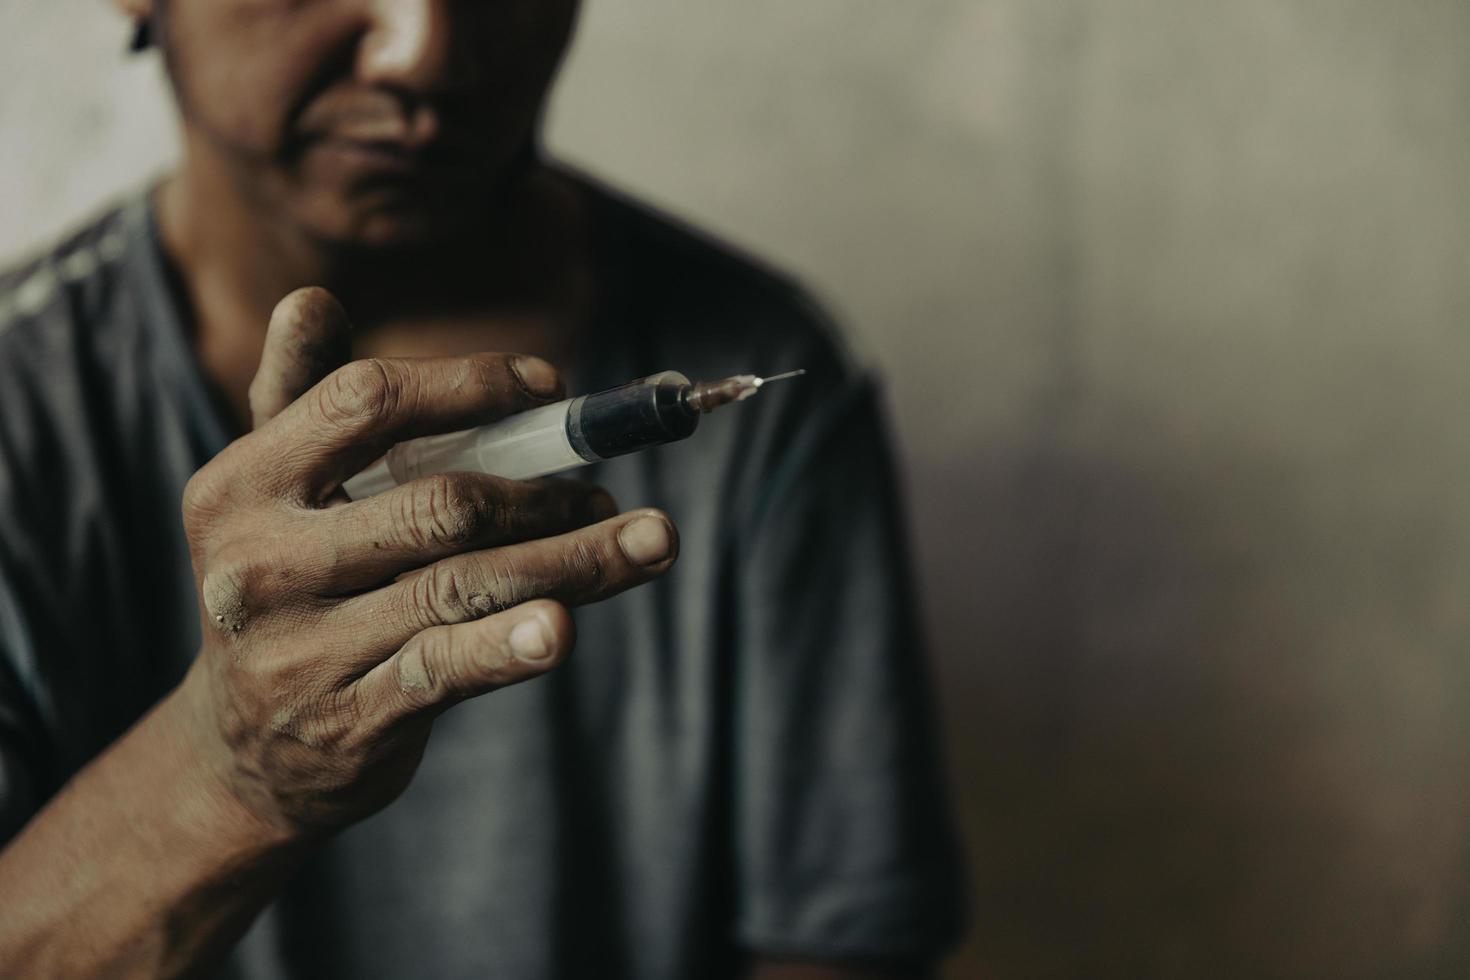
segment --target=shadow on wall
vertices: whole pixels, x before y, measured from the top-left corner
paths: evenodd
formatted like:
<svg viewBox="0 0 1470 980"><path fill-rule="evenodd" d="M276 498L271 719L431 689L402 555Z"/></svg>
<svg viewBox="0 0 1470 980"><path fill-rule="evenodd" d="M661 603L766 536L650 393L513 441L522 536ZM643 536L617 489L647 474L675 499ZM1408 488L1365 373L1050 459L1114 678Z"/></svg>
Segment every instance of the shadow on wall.
<svg viewBox="0 0 1470 980"><path fill-rule="evenodd" d="M1216 445L1207 472L1161 472L1114 457L1047 455L1026 446L975 454L969 461L918 475L925 485L948 488L917 516L925 538L953 542L928 561L927 574L966 583L965 598L938 610L935 623L944 660L968 656L973 668L962 687L944 689L960 805L972 848L974 929L947 972L950 977L1238 977L1445 978L1470 975L1470 946L1464 928L1470 860L1466 845L1466 744L1441 740L1444 697L1427 681L1417 703L1373 719L1344 714L1343 705L1369 704L1382 675L1377 638L1324 637L1309 584L1292 584L1315 560L1302 529L1313 527L1289 463L1248 447ZM1255 491L1250 524L1235 521L1220 500L1218 470ZM1263 573L1257 551L1283 543L1303 556L1300 568ZM1435 672L1431 656L1396 650L1406 670ZM1394 728L1406 713L1426 719L1409 732ZM958 525L976 528L962 539L941 532Z"/></svg>

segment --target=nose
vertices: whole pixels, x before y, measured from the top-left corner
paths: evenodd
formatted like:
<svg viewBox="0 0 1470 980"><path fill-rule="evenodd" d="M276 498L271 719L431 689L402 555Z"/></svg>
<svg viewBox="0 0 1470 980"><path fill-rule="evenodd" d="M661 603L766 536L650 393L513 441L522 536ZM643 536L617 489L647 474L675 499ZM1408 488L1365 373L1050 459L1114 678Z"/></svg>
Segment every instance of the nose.
<svg viewBox="0 0 1470 980"><path fill-rule="evenodd" d="M361 80L417 94L431 94L454 84L453 46L451 7L455 0L371 0L368 4L370 21L358 51L358 73Z"/></svg>

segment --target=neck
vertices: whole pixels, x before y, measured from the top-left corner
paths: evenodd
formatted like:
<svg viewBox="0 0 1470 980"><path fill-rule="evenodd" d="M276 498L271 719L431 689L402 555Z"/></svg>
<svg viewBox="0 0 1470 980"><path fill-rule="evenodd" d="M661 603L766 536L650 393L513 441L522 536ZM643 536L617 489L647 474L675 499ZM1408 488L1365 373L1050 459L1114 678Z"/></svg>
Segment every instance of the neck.
<svg viewBox="0 0 1470 980"><path fill-rule="evenodd" d="M591 266L581 194L566 177L535 163L510 185L492 210L463 235L411 249L350 249L315 239L281 215L253 203L225 168L213 165L207 149L188 139L185 166L160 187L156 202L162 243L180 276L191 310L196 350L206 374L241 421L247 417L246 392L256 366L271 310L284 294L305 285L319 285L335 293L354 319L356 352L400 355L496 350L528 352L563 361L591 301Z"/></svg>

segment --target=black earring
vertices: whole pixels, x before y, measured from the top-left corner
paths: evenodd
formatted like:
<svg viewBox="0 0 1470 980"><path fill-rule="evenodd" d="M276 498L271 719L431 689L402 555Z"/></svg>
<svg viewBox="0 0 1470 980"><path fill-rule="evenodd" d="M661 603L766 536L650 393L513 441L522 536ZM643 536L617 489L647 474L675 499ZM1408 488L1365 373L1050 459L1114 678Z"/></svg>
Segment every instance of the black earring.
<svg viewBox="0 0 1470 980"><path fill-rule="evenodd" d="M138 52L146 50L152 46L153 40L150 18L145 17L139 19L136 23L134 33L128 48L129 52Z"/></svg>

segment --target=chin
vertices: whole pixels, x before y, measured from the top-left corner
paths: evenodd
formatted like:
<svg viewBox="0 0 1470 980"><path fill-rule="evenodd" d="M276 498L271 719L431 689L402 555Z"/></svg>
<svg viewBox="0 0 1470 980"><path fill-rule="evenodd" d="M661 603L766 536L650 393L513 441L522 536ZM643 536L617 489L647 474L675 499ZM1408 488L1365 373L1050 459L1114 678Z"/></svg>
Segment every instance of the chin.
<svg viewBox="0 0 1470 980"><path fill-rule="evenodd" d="M333 195L314 200L297 209L297 222L313 238L337 247L387 250L430 245L454 237L472 223L472 215L480 210L461 201L457 207L446 206L443 202L396 198L384 199L376 195L366 200L357 194L347 199Z"/></svg>
<svg viewBox="0 0 1470 980"><path fill-rule="evenodd" d="M454 237L482 220L513 185L531 157L504 147L486 147L477 152L459 154L406 151L342 141L324 141L311 147L284 185L284 202L294 215L299 226L320 241L342 246L378 249L423 246Z"/></svg>

